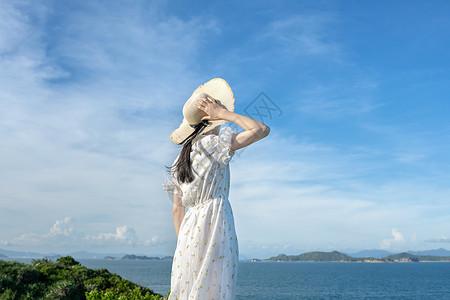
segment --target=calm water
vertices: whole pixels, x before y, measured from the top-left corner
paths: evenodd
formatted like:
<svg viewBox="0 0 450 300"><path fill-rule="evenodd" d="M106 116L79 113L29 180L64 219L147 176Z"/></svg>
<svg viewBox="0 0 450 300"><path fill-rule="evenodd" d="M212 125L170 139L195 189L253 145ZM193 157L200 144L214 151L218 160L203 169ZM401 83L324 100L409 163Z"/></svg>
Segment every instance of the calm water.
<svg viewBox="0 0 450 300"><path fill-rule="evenodd" d="M245 262L241 261L237 278L238 286L236 293L236 299L368 299L450 299L450 263L407 263L385 264L338 263L276 262ZM107 268L110 272L119 274L124 278L148 287L154 291L165 296L170 288L170 275L172 261L129 261L125 260L111 261L99 259L78 260L84 265L91 268Z"/></svg>

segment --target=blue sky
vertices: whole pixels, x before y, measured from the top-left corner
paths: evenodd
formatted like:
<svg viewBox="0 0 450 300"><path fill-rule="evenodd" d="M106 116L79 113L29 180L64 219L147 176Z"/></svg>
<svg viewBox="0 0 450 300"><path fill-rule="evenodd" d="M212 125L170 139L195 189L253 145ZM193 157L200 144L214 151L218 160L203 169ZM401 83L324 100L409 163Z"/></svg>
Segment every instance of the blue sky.
<svg viewBox="0 0 450 300"><path fill-rule="evenodd" d="M165 166L172 162L180 148L169 140L170 133L181 123L181 107L197 86L215 77L225 78L236 96L236 112L251 115L263 91L281 111L264 120L272 129L267 138L237 153L230 164L232 178L230 195L242 259L317 250L356 251L366 249L383 249L394 251L450 248L449 133L450 49L450 4L446 1L272 1L185 2L181 1L0 1L0 138L3 142L0 148L0 249L58 252L78 251L139 253L155 255L172 255L176 244L170 201L161 187Z"/></svg>

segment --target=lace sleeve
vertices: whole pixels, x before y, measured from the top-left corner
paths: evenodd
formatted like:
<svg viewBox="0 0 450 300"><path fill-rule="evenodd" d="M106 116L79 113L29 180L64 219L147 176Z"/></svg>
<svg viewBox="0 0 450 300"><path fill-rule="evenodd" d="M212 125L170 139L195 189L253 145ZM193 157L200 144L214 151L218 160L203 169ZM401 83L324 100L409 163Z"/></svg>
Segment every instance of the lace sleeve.
<svg viewBox="0 0 450 300"><path fill-rule="evenodd" d="M180 197L181 199L182 195L182 192L180 187L173 175L169 177L167 174L164 174L164 181L162 185L162 187L169 195L169 197L175 195Z"/></svg>
<svg viewBox="0 0 450 300"><path fill-rule="evenodd" d="M229 127L225 127L220 129L219 135L213 136L212 140L213 156L216 161L221 162L225 164L228 164L234 155L236 151L230 151L232 139L236 133Z"/></svg>
<svg viewBox="0 0 450 300"><path fill-rule="evenodd" d="M164 175L164 180L162 184L162 187L164 191L166 191L169 198L172 203L174 203L174 199L177 195L181 200L183 193L180 186L180 185L176 179L176 172L173 170L171 170L171 174L169 176L169 174L165 172ZM176 159L174 161L172 165L173 166L177 160L179 155L178 155Z"/></svg>

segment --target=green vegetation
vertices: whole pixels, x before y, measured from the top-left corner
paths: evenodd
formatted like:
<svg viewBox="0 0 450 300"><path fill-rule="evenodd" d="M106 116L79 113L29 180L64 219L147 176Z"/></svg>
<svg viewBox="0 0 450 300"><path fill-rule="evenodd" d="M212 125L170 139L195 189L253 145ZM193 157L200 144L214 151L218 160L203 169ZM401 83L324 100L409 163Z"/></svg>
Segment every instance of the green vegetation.
<svg viewBox="0 0 450 300"><path fill-rule="evenodd" d="M79 299L96 300L163 300L163 296L155 293L151 290L145 287L140 286L122 278L116 274L112 274L106 269L88 269L69 256L59 258L56 262L47 258L36 260L32 260L31 264L26 264L17 262L0 260L0 300L19 299L68 299L75 300Z"/></svg>

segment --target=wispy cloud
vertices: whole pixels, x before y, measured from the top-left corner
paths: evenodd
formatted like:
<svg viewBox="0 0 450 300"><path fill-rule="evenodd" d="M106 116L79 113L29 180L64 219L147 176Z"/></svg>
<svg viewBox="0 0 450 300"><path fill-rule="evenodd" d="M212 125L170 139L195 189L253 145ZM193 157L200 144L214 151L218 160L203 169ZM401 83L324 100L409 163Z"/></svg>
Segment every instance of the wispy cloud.
<svg viewBox="0 0 450 300"><path fill-rule="evenodd" d="M311 13L307 14L298 14L290 16L285 16L279 19L271 21L261 32L257 37L257 39L273 45L276 49L278 54L284 54L289 56L310 55L329 55L335 59L339 54L340 50L340 46L337 42L333 40L333 35L330 33L333 23L336 22L335 16L329 13Z"/></svg>
<svg viewBox="0 0 450 300"><path fill-rule="evenodd" d="M450 238L448 237L443 236L443 237L431 239L426 240L426 242L435 243L450 243Z"/></svg>
<svg viewBox="0 0 450 300"><path fill-rule="evenodd" d="M372 149L377 150L379 154L391 163L391 167L395 165L412 166L419 168L421 173L417 176L421 176L426 173L428 178L432 178L435 183L447 181L448 174L439 170L441 169L433 161L435 157L442 157L447 150L448 146L447 140L441 137L441 133L423 127L419 124L412 125L410 124L397 124L382 122L372 122L358 122L358 126L362 129L366 131L368 135L373 136L373 139L381 140L381 142L372 146ZM442 163L446 163L446 158L443 159ZM439 140L439 143L435 143L434 140ZM379 146L384 144L384 147Z"/></svg>
<svg viewBox="0 0 450 300"><path fill-rule="evenodd" d="M231 22L219 19L219 23L224 29L224 34L232 40L236 32L240 32L243 27L252 27L244 30L246 34L245 38L238 38L237 43L232 43L225 49L219 49L217 58L208 62L216 73L225 73L234 79L233 86L241 95L240 99L250 102L261 90L272 89L277 89L275 85L283 86L289 82L303 90L305 81L309 83L312 71L312 61L326 64L330 63L339 65L345 62L344 51L342 45L333 33L333 27L338 21L337 16L330 12L318 12L305 11L301 13L277 14L275 10L262 13L267 15L264 21L254 25L253 20L237 22ZM247 19L247 15L243 13L242 18ZM258 80L251 80L247 78L258 78ZM315 71L318 66L313 66Z"/></svg>
<svg viewBox="0 0 450 300"><path fill-rule="evenodd" d="M375 101L373 94L377 87L375 82L370 83L356 79L347 79L345 80L338 80L342 83L323 84L311 87L306 90L301 92L300 99L298 99L298 108L299 112L310 115L317 118L334 119L344 118L349 116L361 114L368 114L384 104Z"/></svg>

